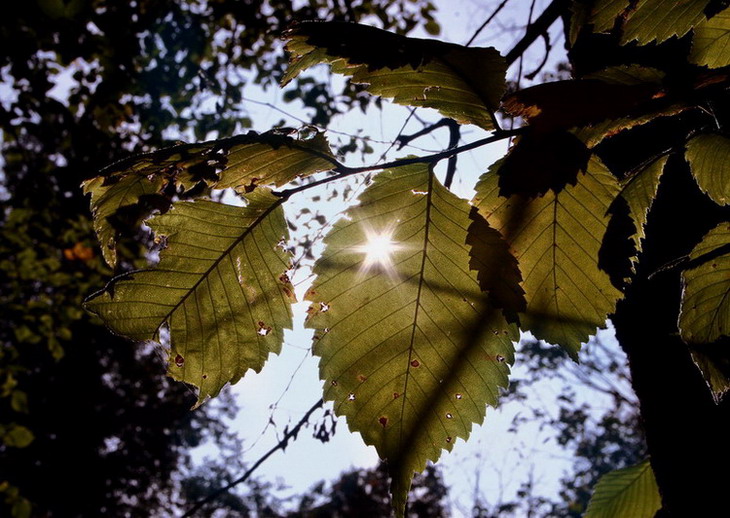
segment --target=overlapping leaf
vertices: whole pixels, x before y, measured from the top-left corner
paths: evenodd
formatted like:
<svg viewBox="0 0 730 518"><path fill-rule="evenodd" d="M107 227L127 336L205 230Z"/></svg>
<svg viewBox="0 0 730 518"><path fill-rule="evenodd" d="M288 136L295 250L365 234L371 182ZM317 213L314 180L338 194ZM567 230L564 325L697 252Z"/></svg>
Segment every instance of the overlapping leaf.
<svg viewBox="0 0 730 518"><path fill-rule="evenodd" d="M371 93L393 99L396 103L437 109L443 115L464 123L475 124L485 129L494 129L492 113L497 109L505 88L506 62L494 48L473 48L437 41L405 37L364 25L332 22L306 22L297 25L287 33L287 48L291 55L290 64L282 82L286 84L304 70L316 64L329 63L334 72L351 76L353 82L366 85Z"/></svg>
<svg viewBox="0 0 730 518"><path fill-rule="evenodd" d="M122 160L104 169L98 177L85 181L83 185L85 193L91 193L91 206L94 217L95 229L102 245L102 251L108 264L114 267L116 260L115 246L117 234L111 220L121 209L137 204L142 196L150 196L162 193L169 185L186 190L203 181L210 187L221 188L233 187L243 191L249 191L258 185L267 186L280 186L297 178L328 170L338 165L331 152L325 138L320 133L309 139L298 140L273 131L262 134L251 132L245 135L197 144L182 144Z"/></svg>
<svg viewBox="0 0 730 518"><path fill-rule="evenodd" d="M701 190L705 193L714 201L720 205L730 205L730 139L720 135L712 134L703 134L695 137L688 142L686 152L686 158L689 163L691 171Z"/></svg>
<svg viewBox="0 0 730 518"><path fill-rule="evenodd" d="M584 518L653 518L655 514L661 507L661 500L657 484L649 460L645 460L637 465L607 473L598 481Z"/></svg>
<svg viewBox="0 0 730 518"><path fill-rule="evenodd" d="M709 19L698 24L694 29L694 34L689 59L693 63L711 68L718 68L730 65L730 8L728 8Z"/></svg>
<svg viewBox="0 0 730 518"><path fill-rule="evenodd" d="M587 172L578 174L574 185L568 185L557 191L551 190L540 196L515 194L507 198L500 195L498 164L480 178L476 188L477 192L473 202L491 225L503 235L519 263L527 305L520 319L522 329L531 331L536 337L562 346L575 358L581 345L598 327L602 327L621 294L611 283L608 275L598 268L598 254L609 219L607 210L620 189L613 175L595 157L589 161Z"/></svg>
<svg viewBox="0 0 730 518"><path fill-rule="evenodd" d="M225 383L237 381L248 369L260 370L270 353L278 353L283 339L283 329L291 326L291 305L293 289L286 274L290 258L277 243L288 234L279 199L269 193L256 191L249 196L249 204L242 208L201 200L193 202L176 202L166 214L155 217L148 222L159 240L167 241L159 265L153 268L119 276L86 303L86 308L98 315L114 332L135 340L157 340L162 327L166 325L169 330L171 348L169 374L174 378L200 387L199 402L218 393Z"/></svg>
<svg viewBox="0 0 730 518"><path fill-rule="evenodd" d="M440 185L428 165L418 164L382 172L360 198L360 205L349 210L347 218L339 221L325 239L326 249L314 268L317 277L306 297L313 302L307 326L316 328L314 351L320 358L320 376L325 382L325 399L334 401L335 413L346 416L350 429L361 433L366 443L375 446L380 456L388 461L396 511L402 516L406 495L414 472L423 470L428 460L436 461L443 449L451 450L456 439L468 437L473 423L483 422L486 404L495 405L500 387L507 385L508 366L513 360L512 340L517 340L516 331L489 304L470 265L467 229L471 223L469 205ZM390 257L368 267L369 236L378 236L393 243Z"/></svg>
<svg viewBox="0 0 730 518"><path fill-rule="evenodd" d="M710 343L730 333L730 223L722 223L706 234L702 240L692 251L689 257L691 266L682 272L684 286L679 323L680 334L687 343Z"/></svg>
<svg viewBox="0 0 730 518"><path fill-rule="evenodd" d="M592 24L595 32L603 33L608 32L614 27L617 18L630 6L630 0L598 0L592 7L587 21Z"/></svg>
<svg viewBox="0 0 730 518"><path fill-rule="evenodd" d="M719 404L730 390L730 360L725 347L715 347L711 346L701 348L696 346L689 348L693 361L700 371L712 394L715 402Z"/></svg>
<svg viewBox="0 0 730 518"><path fill-rule="evenodd" d="M704 11L710 0L687 0L672 2L664 0L638 0L626 16L621 41L624 44L636 41L640 46L654 42L661 43L672 37L682 37L694 27L706 20ZM614 0L603 0L604 4Z"/></svg>
<svg viewBox="0 0 730 518"><path fill-rule="evenodd" d="M645 236L645 227L649 212L657 193L660 179L669 156L662 156L623 181L621 187L621 196L628 205L630 215L634 222L636 232L632 237L637 252L642 251L642 243Z"/></svg>

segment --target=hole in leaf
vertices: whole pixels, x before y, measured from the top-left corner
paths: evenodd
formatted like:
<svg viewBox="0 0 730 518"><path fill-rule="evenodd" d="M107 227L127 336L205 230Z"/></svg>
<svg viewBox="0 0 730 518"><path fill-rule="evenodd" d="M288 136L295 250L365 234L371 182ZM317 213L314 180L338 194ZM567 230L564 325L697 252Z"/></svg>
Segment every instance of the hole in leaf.
<svg viewBox="0 0 730 518"><path fill-rule="evenodd" d="M505 361L505 357L501 355L497 354L499 355L496 355L496 360L501 363Z"/></svg>
<svg viewBox="0 0 730 518"><path fill-rule="evenodd" d="M455 393L455 397L457 400L461 400L463 397L461 393L457 393L456 395Z"/></svg>
<svg viewBox="0 0 730 518"><path fill-rule="evenodd" d="M448 419L452 419L453 417L454 416L450 413L446 413L446 418Z"/></svg>
<svg viewBox="0 0 730 518"><path fill-rule="evenodd" d="M321 312L326 312L330 309L330 305L327 304L323 302L320 302L320 308Z"/></svg>
<svg viewBox="0 0 730 518"><path fill-rule="evenodd" d="M336 380L332 380L331 383L332 386L337 386L338 384Z"/></svg>
<svg viewBox="0 0 730 518"><path fill-rule="evenodd" d="M259 321L258 323L259 329L257 330L257 334L261 336L265 336L267 335L271 332L272 328L270 326L266 326L266 325L263 321Z"/></svg>
<svg viewBox="0 0 730 518"><path fill-rule="evenodd" d="M354 393L350 393L348 396L348 400L350 401L354 401L355 399L355 395Z"/></svg>
<svg viewBox="0 0 730 518"><path fill-rule="evenodd" d="M452 436L451 438L450 436L446 438L446 442L449 443L453 442L452 441Z"/></svg>

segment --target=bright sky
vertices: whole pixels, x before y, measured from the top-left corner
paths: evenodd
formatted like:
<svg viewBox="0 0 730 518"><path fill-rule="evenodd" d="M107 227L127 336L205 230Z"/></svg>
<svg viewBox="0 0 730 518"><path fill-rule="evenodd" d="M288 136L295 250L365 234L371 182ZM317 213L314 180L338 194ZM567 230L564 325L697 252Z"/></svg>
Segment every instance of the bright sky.
<svg viewBox="0 0 730 518"><path fill-rule="evenodd" d="M519 484L531 476L542 493L551 494L556 490L559 477L571 467L571 459L561 457L561 451L546 433L534 427L525 427L519 435L507 432L514 417L525 408L514 402L497 410L489 409L484 426L475 427L468 443L458 441L453 453L443 455L440 461L450 493L453 516L468 515L476 493L491 505L512 497ZM287 334L282 354L271 358L260 375L249 372L233 389L242 410L232 426L244 440L245 461L251 464L276 443L286 425L292 426L321 396L322 383L318 378L317 361L310 353L312 331L304 329L303 321L307 302L295 306L295 330ZM332 480L349 468L375 466L378 460L374 448L365 446L358 434L349 434L344 418L337 421L337 432L329 443L323 444L312 438L311 427L303 431L284 453L278 452L257 471L256 476L272 481L279 481L290 488L280 495L302 494L320 479ZM498 3L475 0L435 0L439 10L437 16L443 28L441 39L464 45ZM337 119L331 129L352 135L359 131L379 142L392 142L410 113L407 108L389 105L382 112L375 110L365 115L357 111ZM505 54L520 37L531 2L514 0L474 42L474 46L494 46ZM477 177L506 151L506 143L498 143L461 156L454 191L468 200ZM315 203L305 198L293 200L288 215L294 215L301 207L317 208L332 224L344 209L341 196L326 204L326 191L321 191L322 199ZM446 129L413 142L418 147L388 152L387 159L442 150L447 147ZM274 104L298 117L305 118L296 103L279 104L279 91L263 91L247 86L243 97L260 102ZM248 103L256 131L265 131L285 116L279 111L254 103ZM534 391L532 403L555 417L557 388L546 382ZM562 26L557 22L552 29L553 52L546 71L564 58ZM538 41L525 56L523 73L530 72L543 56L543 45ZM390 241L387 235L375 236L382 247L376 251L363 251L371 263L388 259L383 247ZM311 281L308 268L304 266L293 277L300 299ZM462 130L462 144L484 137L486 133L474 126ZM365 163L372 164L388 146L374 142L376 152L366 158ZM441 117L433 111L420 109L417 113L423 120L435 121ZM410 134L422 128L413 118L403 133ZM535 0L535 18L549 2L545 0ZM519 66L517 62L510 71L509 77L516 77ZM613 342L611 331L603 333L603 339ZM360 165L356 158L349 157L347 165ZM323 412L318 412L312 422L318 422ZM299 123L292 119L289 124L296 127ZM354 193L362 191L356 182ZM344 185L336 186L341 194Z"/></svg>

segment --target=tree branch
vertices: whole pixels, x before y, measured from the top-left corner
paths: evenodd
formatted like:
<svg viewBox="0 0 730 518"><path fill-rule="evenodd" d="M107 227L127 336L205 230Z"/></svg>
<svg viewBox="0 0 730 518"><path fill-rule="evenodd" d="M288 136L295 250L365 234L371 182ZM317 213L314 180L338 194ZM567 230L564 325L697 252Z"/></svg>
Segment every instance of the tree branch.
<svg viewBox="0 0 730 518"><path fill-rule="evenodd" d="M290 439L295 438L301 429L308 421L312 414L317 410L323 407L324 401L321 399L310 408L293 428L285 433L283 438L272 448L255 462L242 476L222 487L196 503L184 514L182 518L186 518L190 517L204 506L213 501L223 494L227 492L232 488L248 480L255 470L277 451L285 449Z"/></svg>
<svg viewBox="0 0 730 518"><path fill-rule="evenodd" d="M570 7L570 0L553 0L541 15L532 23L528 26L524 36L508 53L505 57L508 66L515 62L534 42L538 38L549 29L552 24Z"/></svg>
<svg viewBox="0 0 730 518"><path fill-rule="evenodd" d="M433 154L417 157L400 159L381 164L352 168L344 166L340 166L333 169L337 174L333 176L327 177L308 184L274 193L284 201L293 195L306 190L359 173L374 171L420 163L427 163L436 162L479 147L502 140L516 136L523 132L525 128L518 128L510 130L498 130L494 135L457 147Z"/></svg>

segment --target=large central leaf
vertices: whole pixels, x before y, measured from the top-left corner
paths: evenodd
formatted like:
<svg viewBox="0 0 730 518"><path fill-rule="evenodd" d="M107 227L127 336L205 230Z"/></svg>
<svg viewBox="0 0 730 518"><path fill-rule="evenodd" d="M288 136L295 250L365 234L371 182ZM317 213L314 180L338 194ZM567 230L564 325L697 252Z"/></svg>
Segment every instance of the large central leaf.
<svg viewBox="0 0 730 518"><path fill-rule="evenodd" d="M595 332L597 327L602 327L621 294L611 283L608 274L598 268L598 254L609 219L607 211L619 189L616 179L595 157L588 162L587 172L578 174L575 184L537 196L517 194L507 197L500 196L499 176L494 170L499 169L499 162L479 180L474 203L490 224L504 236L518 262L522 275L527 307L520 319L522 329L531 331L537 338L562 346L575 358L582 342Z"/></svg>
<svg viewBox="0 0 730 518"><path fill-rule="evenodd" d="M99 316L115 332L135 340L157 340L163 324L168 326L171 346L169 374L175 378L200 387L199 404L207 397L216 395L227 381L235 382L249 369L260 370L270 353L278 353L283 339L283 329L291 327L291 307L293 289L286 274L290 258L278 244L287 237L287 229L279 199L268 193L254 192L249 197L249 205L242 208L206 201L175 203L168 213L148 221L158 240L166 240L166 247L160 254L161 260L157 267L120 276L112 280L106 288L88 301L85 307Z"/></svg>
<svg viewBox="0 0 730 518"><path fill-rule="evenodd" d="M491 309L470 265L467 229L471 224L469 204L449 192L438 182L429 166L420 164L382 172L360 198L360 205L349 210L346 218L339 221L325 239L326 249L315 267L316 281L306 297L313 301L307 326L316 328L314 352L320 357L320 374L325 383L325 399L334 401L335 412L346 416L350 429L361 433L366 443L374 445L382 458L387 459L393 480L392 490L396 508L401 514L414 471L423 470L428 460L436 461L443 449L451 450L457 437L467 438L474 423L483 422L486 404L496 405L499 388L506 386L517 330L507 324L500 312ZM373 247L388 242L390 253Z"/></svg>
<svg viewBox="0 0 730 518"><path fill-rule="evenodd" d="M332 22L306 22L297 25L288 32L287 50L291 53L291 61L282 83L286 84L307 68L320 63L330 63L334 72L352 76L352 82L367 85L368 90L374 94L394 99L399 104L435 108L443 115L464 123L475 124L489 130L494 128L493 114L505 89L506 62L495 48L471 48L444 42L405 37L364 25Z"/></svg>

